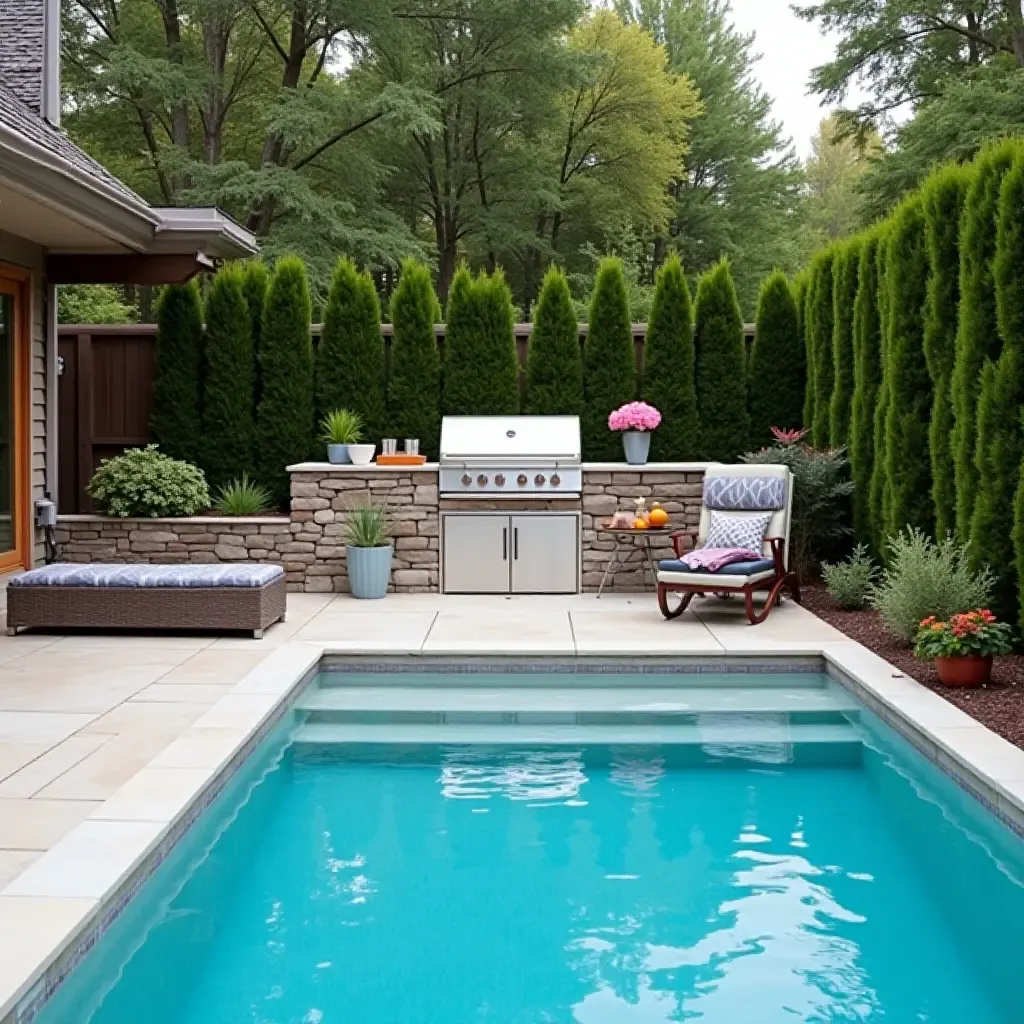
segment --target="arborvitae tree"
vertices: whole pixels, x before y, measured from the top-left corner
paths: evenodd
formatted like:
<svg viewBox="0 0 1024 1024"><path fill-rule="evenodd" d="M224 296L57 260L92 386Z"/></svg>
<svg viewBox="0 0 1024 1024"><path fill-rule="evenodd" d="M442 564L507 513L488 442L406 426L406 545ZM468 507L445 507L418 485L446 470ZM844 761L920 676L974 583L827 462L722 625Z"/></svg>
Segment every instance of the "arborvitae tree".
<svg viewBox="0 0 1024 1024"><path fill-rule="evenodd" d="M157 308L156 363L150 430L153 439L164 453L174 458L196 463L200 453L200 383L203 333L201 303L197 284L193 281L183 285L169 285L163 290Z"/></svg>
<svg viewBox="0 0 1024 1024"><path fill-rule="evenodd" d="M402 266L398 285L390 301L393 328L390 375L388 385L387 434L399 438L419 438L421 453L435 459L438 455L440 423L440 360L435 329L441 314L428 269L414 260L406 260Z"/></svg>
<svg viewBox="0 0 1024 1024"><path fill-rule="evenodd" d="M801 336L797 301L783 272L775 271L766 279L761 288L758 302L755 334L750 360L749 379L752 383L749 396L752 447L759 448L771 443L770 427L794 428L800 425L806 381L805 349Z"/></svg>
<svg viewBox="0 0 1024 1024"><path fill-rule="evenodd" d="M802 426L810 433L813 429L815 398L813 335L814 294L818 279L817 268L812 265L806 273L806 283L799 308L801 327L801 340L803 344L805 356L806 378L802 415Z"/></svg>
<svg viewBox="0 0 1024 1024"><path fill-rule="evenodd" d="M1018 611L1018 587L1014 546L1014 501L1020 477L1020 465L1024 452L1024 432L1020 418L1024 400L1024 276L1021 272L1024 261L1024 149L1003 179L999 198L996 254L993 269L998 327L1003 346L997 362L985 359L977 415L976 469L978 474L978 491L973 510L970 556L975 565L989 565L998 577L993 608L1001 618L1016 618Z"/></svg>
<svg viewBox="0 0 1024 1024"><path fill-rule="evenodd" d="M253 400L253 413L254 423L262 391L259 363L259 353L264 305L269 282L269 274L265 265L259 261L252 261L245 264L244 291L250 322L254 367Z"/></svg>
<svg viewBox="0 0 1024 1024"><path fill-rule="evenodd" d="M678 255L672 253L657 273L653 300L647 328L643 385L644 398L662 413L662 422L652 438L652 458L656 461L683 461L696 459L700 444L695 377L693 329L689 291Z"/></svg>
<svg viewBox="0 0 1024 1024"><path fill-rule="evenodd" d="M323 327L315 358L316 396L316 416L317 424L327 412L342 408L358 413L363 421L363 435L368 442L377 443L382 435L385 423L385 350L381 332L379 302L372 278L366 273L360 274L352 261L341 258L336 267L324 311Z"/></svg>
<svg viewBox="0 0 1024 1024"><path fill-rule="evenodd" d="M812 442L816 447L825 448L830 444L830 422L831 400L834 383L833 340L833 272L836 250L831 249L816 256L815 284L810 323L813 360L814 398L812 429Z"/></svg>
<svg viewBox="0 0 1024 1024"><path fill-rule="evenodd" d="M874 547L875 537L871 527L870 500L872 469L874 462L874 412L877 404L881 374L881 344L878 299L879 288L877 258L880 237L877 231L865 237L858 266L858 284L854 312L854 387L849 444L849 455L854 488L852 499L854 536L856 541Z"/></svg>
<svg viewBox="0 0 1024 1024"><path fill-rule="evenodd" d="M886 426L890 395L890 378L888 354L889 320L888 264L892 238L891 225L888 221L883 227L876 253L877 301L879 317L880 365L879 383L872 424L872 438L873 450L869 497L869 510L874 549L881 558L886 556L887 519L889 502L889 486L886 468Z"/></svg>
<svg viewBox="0 0 1024 1024"><path fill-rule="evenodd" d="M934 507L931 495L931 477L928 447L929 420L932 403L932 390L923 348L924 314L928 276L928 261L922 205L918 197L901 206L894 216L886 283L889 294L889 331L887 351L890 397L887 411L885 441L886 475L889 487L889 504L885 521L887 535L892 536L910 526L930 532L934 524Z"/></svg>
<svg viewBox="0 0 1024 1024"><path fill-rule="evenodd" d="M729 264L724 259L700 280L697 293L695 319L696 381L702 457L707 460L731 462L749 448L750 424L747 403L746 357L742 321ZM758 385L773 386L771 382L757 381Z"/></svg>
<svg viewBox="0 0 1024 1024"><path fill-rule="evenodd" d="M526 388L524 399L524 412L531 415L582 414L583 404L582 360L578 324L567 279L559 267L552 265L546 273L533 317L533 328L527 353Z"/></svg>
<svg viewBox="0 0 1024 1024"><path fill-rule="evenodd" d="M833 285L833 351L834 385L830 403L830 444L834 447L847 446L849 440L854 384L854 360L853 321L858 281L862 239L852 239L838 251L834 264Z"/></svg>
<svg viewBox="0 0 1024 1024"><path fill-rule="evenodd" d="M241 267L229 265L218 272L210 288L205 307L206 333L204 348L201 455L200 462L212 491L252 470L254 424L253 407L254 362L249 312L244 292L245 274Z"/></svg>
<svg viewBox="0 0 1024 1024"><path fill-rule="evenodd" d="M585 403L581 426L584 458L591 461L619 461L622 457L622 441L608 427L608 416L612 411L636 397L636 373L635 354L625 281L621 261L616 258L606 258L599 264L589 311L589 324L583 352L583 372Z"/></svg>
<svg viewBox="0 0 1024 1024"><path fill-rule="evenodd" d="M1024 633L1024 465L1018 467L1019 481L1014 504L1013 545L1015 553L1015 570L1018 583L1018 614L1017 621L1019 629Z"/></svg>
<svg viewBox="0 0 1024 1024"><path fill-rule="evenodd" d="M1015 146L1011 143L1002 143L984 151L976 163L973 176L966 193L960 231L960 296L958 330L951 386L954 415L953 448L956 494L956 529L960 541L968 541L978 484L975 462L977 401L981 371L986 357L994 361L998 356L1001 344L996 321L995 292L992 276L992 264L995 256L997 208L1002 178L1012 162Z"/></svg>
<svg viewBox="0 0 1024 1024"><path fill-rule="evenodd" d="M310 296L304 263L298 257L284 257L277 264L271 279L265 305L259 358L263 388L257 416L255 459L259 480L270 489L279 507L288 508L290 501L288 465L306 460L313 454L314 400L313 357L310 333Z"/></svg>
<svg viewBox="0 0 1024 1024"><path fill-rule="evenodd" d="M452 415L507 415L518 413L518 364L515 347L511 295L500 269L492 275L481 273L474 282L465 266L461 267L453 280L447 307L442 407L445 413Z"/></svg>
<svg viewBox="0 0 1024 1024"><path fill-rule="evenodd" d="M960 266L959 243L960 224L970 173L960 165L952 165L934 174L922 188L922 196L930 274L925 315L924 350L933 387L933 402L930 421L929 440L936 535L940 538L956 531L956 493L952 450L950 441L954 423L950 388L956 348Z"/></svg>

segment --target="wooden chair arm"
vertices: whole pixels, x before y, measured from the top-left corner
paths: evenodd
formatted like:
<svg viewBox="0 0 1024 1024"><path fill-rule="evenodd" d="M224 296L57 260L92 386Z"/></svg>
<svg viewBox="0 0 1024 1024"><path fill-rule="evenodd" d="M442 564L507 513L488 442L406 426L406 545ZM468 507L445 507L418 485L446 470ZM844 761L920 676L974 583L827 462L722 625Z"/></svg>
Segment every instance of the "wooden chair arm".
<svg viewBox="0 0 1024 1024"><path fill-rule="evenodd" d="M687 549L682 544L682 538L692 538L691 550L694 546L699 533L698 529L672 531L669 536L677 559L681 557Z"/></svg>
<svg viewBox="0 0 1024 1024"><path fill-rule="evenodd" d="M771 548L772 556L775 563L775 570L778 576L784 575L785 571L785 564L784 560L785 548L785 538L774 537L772 538L766 538Z"/></svg>

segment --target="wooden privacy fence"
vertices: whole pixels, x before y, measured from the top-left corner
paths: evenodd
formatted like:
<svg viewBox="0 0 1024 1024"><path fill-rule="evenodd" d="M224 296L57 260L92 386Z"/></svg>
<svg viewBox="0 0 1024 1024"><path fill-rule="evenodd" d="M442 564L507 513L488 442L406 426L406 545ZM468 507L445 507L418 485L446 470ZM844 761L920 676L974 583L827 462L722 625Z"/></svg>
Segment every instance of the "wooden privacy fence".
<svg viewBox="0 0 1024 1024"><path fill-rule="evenodd" d="M59 510L62 515L94 511L85 488L102 459L118 454L126 448L148 444L155 368L155 324L123 325L61 325L58 329L58 466ZM520 323L514 327L520 370L520 385L522 389L531 323ZM642 368L646 324L632 325L638 370ZM382 332L389 361L392 324L383 324ZM441 348L444 341L444 324L435 325ZM748 341L753 337L753 325L746 325L745 331ZM586 337L587 325L580 324L580 340ZM319 337L320 325L313 325L314 340Z"/></svg>

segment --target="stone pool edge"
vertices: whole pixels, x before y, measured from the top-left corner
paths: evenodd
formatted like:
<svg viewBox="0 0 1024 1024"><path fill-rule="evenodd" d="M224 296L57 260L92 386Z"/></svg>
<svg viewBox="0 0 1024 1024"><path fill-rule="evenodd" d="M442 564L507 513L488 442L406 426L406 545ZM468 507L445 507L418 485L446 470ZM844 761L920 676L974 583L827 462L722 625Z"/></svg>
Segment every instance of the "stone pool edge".
<svg viewBox="0 0 1024 1024"><path fill-rule="evenodd" d="M408 658L415 661L443 661L447 658L396 650L395 646L292 642L275 649L185 732L0 893L0 953L11 955L2 936L19 936L19 921L33 920L32 940L19 947L14 965L0 964L0 1024L29 1024L282 716L325 658ZM803 645L703 657L690 652L622 655L548 653L547 658L569 662L633 659L666 663L685 660L714 661L719 672L725 664L770 659L821 660L828 672L1019 835L1024 836L1024 752L856 642L846 641L811 647ZM491 658L524 661L546 656L541 652L492 653Z"/></svg>

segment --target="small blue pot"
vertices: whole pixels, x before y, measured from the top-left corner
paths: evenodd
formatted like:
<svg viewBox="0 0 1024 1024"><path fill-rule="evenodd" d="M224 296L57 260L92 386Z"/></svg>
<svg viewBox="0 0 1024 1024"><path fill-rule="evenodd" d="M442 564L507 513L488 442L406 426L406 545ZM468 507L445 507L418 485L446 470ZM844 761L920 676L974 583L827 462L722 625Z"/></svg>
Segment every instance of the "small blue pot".
<svg viewBox="0 0 1024 1024"><path fill-rule="evenodd" d="M633 465L647 464L651 440L651 432L643 431L624 431L622 435L626 463Z"/></svg>
<svg viewBox="0 0 1024 1024"><path fill-rule="evenodd" d="M327 444L328 460L332 464L350 464L351 460L348 451L348 444Z"/></svg>
<svg viewBox="0 0 1024 1024"><path fill-rule="evenodd" d="M393 550L391 545L370 548L346 546L346 556L350 591L353 597L361 599L380 599L386 596L391 573Z"/></svg>

